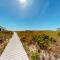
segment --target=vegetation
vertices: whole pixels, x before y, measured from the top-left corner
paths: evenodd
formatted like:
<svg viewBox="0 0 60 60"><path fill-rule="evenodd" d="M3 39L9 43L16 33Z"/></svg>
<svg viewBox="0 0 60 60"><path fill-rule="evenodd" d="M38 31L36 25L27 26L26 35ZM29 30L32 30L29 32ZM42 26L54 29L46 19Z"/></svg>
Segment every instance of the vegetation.
<svg viewBox="0 0 60 60"><path fill-rule="evenodd" d="M38 52L34 53L32 51L32 57L31 55L32 60L39 60L40 58L39 57L39 53Z"/></svg>
<svg viewBox="0 0 60 60"><path fill-rule="evenodd" d="M60 32L59 30L57 35L60 36Z"/></svg>
<svg viewBox="0 0 60 60"><path fill-rule="evenodd" d="M11 32L5 31L1 31L0 34L0 55L1 55L6 46L9 41L9 40L12 36L13 33Z"/></svg>
<svg viewBox="0 0 60 60"><path fill-rule="evenodd" d="M54 43L57 41L55 40L51 37L47 36L49 35L44 34L42 35L34 36L32 39L36 42L37 42L41 49L47 49L48 45L49 47L49 42Z"/></svg>
<svg viewBox="0 0 60 60"><path fill-rule="evenodd" d="M60 39L59 35L60 37L60 32L58 31L19 31L21 32L17 32L21 40L26 51L29 57L33 59L31 60L39 60L40 49L41 51L42 49L47 51L47 52L51 51L58 55L59 53L60 55ZM30 52L29 48L30 44L32 46L32 45L36 45L36 47L37 51L32 53ZM38 50L38 54L36 54L37 52ZM27 47L26 48L26 46L27 46ZM34 47L32 47L32 48L33 48Z"/></svg>
<svg viewBox="0 0 60 60"><path fill-rule="evenodd" d="M49 40L49 36L48 36L44 34L42 35L34 36L33 39L34 40L37 42L41 49L42 48L46 48L46 47L48 44Z"/></svg>

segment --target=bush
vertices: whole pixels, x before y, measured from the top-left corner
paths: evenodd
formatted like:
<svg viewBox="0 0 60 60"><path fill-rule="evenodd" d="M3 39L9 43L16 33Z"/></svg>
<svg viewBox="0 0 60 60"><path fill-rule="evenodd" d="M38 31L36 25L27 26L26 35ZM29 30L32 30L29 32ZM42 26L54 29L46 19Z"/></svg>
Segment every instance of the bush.
<svg viewBox="0 0 60 60"><path fill-rule="evenodd" d="M48 35L42 34L43 35L33 36L32 41L33 39L36 43L37 42L41 49L47 49L48 44L49 42L53 42L53 39L50 39ZM55 40L54 39L54 41L55 41Z"/></svg>
<svg viewBox="0 0 60 60"><path fill-rule="evenodd" d="M31 55L32 59L33 60L39 60L40 58L39 57L39 53L37 51L36 53L32 53L32 57Z"/></svg>

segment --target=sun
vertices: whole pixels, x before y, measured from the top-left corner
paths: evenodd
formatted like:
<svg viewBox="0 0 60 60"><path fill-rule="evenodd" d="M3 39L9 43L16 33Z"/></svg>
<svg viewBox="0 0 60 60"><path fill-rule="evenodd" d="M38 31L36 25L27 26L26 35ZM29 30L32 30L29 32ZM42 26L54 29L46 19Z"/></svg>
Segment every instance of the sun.
<svg viewBox="0 0 60 60"><path fill-rule="evenodd" d="M26 7L27 5L27 0L19 0L21 5L21 6Z"/></svg>
<svg viewBox="0 0 60 60"><path fill-rule="evenodd" d="M24 4L28 1L26 0L20 0L21 1L19 2Z"/></svg>
<svg viewBox="0 0 60 60"><path fill-rule="evenodd" d="M27 9L29 7L33 5L33 0L18 0L20 7L23 8Z"/></svg>

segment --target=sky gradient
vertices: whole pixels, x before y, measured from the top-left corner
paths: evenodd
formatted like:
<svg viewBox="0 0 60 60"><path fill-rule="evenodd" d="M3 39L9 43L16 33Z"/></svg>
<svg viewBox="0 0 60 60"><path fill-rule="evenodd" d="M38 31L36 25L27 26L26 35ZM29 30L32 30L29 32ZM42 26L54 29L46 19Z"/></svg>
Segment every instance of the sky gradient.
<svg viewBox="0 0 60 60"><path fill-rule="evenodd" d="M7 28L7 29L12 30L49 30L53 29L54 30L58 28L60 28L60 0L26 0L27 2L26 6L23 7L23 6L20 1L21 0L0 0L0 25Z"/></svg>

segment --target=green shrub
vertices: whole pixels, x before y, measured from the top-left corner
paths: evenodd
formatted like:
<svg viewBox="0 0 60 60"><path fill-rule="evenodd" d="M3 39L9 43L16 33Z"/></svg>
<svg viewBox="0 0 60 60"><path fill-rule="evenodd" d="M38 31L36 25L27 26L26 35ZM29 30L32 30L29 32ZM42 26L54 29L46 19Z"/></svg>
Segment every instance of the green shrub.
<svg viewBox="0 0 60 60"><path fill-rule="evenodd" d="M32 53L32 57L31 55L32 59L33 60L39 60L40 58L39 57L39 53L37 51L36 53Z"/></svg>
<svg viewBox="0 0 60 60"><path fill-rule="evenodd" d="M37 42L41 49L42 48L43 48L47 46L49 40L49 36L48 36L44 34L42 35L34 36L32 39L36 42Z"/></svg>

